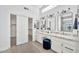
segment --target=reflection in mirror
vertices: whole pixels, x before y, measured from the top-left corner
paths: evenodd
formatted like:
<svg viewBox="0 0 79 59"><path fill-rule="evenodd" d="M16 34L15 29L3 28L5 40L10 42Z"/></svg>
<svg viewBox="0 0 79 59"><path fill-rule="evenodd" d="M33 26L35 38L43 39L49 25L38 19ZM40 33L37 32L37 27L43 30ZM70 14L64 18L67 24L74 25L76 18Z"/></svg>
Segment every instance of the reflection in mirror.
<svg viewBox="0 0 79 59"><path fill-rule="evenodd" d="M69 13L66 12L64 13L62 13L61 20L62 20L61 23L62 21L61 27L61 31L68 32L72 32L73 30L73 13L71 12L67 12Z"/></svg>

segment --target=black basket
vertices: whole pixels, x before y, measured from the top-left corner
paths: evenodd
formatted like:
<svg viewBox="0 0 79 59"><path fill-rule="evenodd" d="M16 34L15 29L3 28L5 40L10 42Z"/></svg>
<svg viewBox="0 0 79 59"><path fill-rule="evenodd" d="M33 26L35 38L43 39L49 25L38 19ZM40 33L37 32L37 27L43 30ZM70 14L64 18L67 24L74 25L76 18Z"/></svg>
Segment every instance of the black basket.
<svg viewBox="0 0 79 59"><path fill-rule="evenodd" d="M49 50L47 49L51 49L51 40L47 38L44 38L43 41L43 48Z"/></svg>

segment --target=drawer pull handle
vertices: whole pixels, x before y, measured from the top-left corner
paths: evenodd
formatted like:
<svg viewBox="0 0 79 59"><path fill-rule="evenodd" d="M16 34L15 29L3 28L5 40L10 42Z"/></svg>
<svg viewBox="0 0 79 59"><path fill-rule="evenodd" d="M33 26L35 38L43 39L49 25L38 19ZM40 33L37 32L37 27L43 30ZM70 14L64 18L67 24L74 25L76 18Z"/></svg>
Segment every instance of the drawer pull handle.
<svg viewBox="0 0 79 59"><path fill-rule="evenodd" d="M64 48L66 48L73 51L73 49L66 47Z"/></svg>

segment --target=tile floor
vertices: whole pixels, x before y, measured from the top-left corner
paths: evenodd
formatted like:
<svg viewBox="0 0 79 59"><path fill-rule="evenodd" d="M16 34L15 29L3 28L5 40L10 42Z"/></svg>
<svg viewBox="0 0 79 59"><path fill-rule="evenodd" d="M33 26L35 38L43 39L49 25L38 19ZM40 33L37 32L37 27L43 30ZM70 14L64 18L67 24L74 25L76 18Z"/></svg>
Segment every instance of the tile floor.
<svg viewBox="0 0 79 59"><path fill-rule="evenodd" d="M13 47L7 50L2 52L3 53L53 53L55 52L51 50L47 50L43 49L42 45L37 42L30 42L28 43L16 46Z"/></svg>

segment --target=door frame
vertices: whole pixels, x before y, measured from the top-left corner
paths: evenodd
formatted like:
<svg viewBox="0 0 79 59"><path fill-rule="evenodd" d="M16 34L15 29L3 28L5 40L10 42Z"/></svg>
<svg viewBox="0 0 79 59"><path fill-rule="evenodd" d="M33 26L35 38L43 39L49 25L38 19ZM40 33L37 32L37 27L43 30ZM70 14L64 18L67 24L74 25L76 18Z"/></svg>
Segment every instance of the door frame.
<svg viewBox="0 0 79 59"><path fill-rule="evenodd" d="M33 18L32 17L28 17L28 42L33 41ZM31 24L32 28L31 26L31 32L32 36L31 34L31 39L30 41L29 34L29 19L31 19L32 23Z"/></svg>
<svg viewBox="0 0 79 59"><path fill-rule="evenodd" d="M11 15L15 15L16 20L16 24L17 22L17 15L16 15L12 13L11 12L9 16L10 20L10 47L13 47L12 44L12 35L11 37L12 29L11 27L12 25L11 20L12 22ZM17 36L17 24L14 25L16 26L15 30L16 32L15 39L15 45L14 46L16 46L16 42Z"/></svg>

